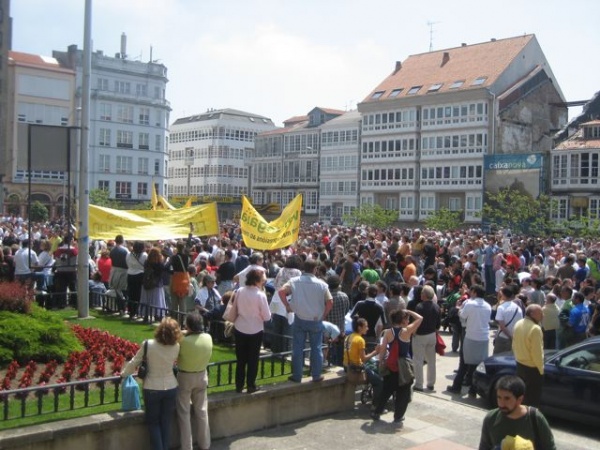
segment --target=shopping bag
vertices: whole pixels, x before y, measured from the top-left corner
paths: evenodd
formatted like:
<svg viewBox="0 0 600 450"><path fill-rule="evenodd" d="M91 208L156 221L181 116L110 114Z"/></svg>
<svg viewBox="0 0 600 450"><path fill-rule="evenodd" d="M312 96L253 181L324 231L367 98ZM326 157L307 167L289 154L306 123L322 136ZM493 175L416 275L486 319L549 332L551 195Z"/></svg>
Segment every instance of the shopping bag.
<svg viewBox="0 0 600 450"><path fill-rule="evenodd" d="M139 387L133 376L129 375L124 379L122 386L122 411L131 411L141 409L140 396Z"/></svg>

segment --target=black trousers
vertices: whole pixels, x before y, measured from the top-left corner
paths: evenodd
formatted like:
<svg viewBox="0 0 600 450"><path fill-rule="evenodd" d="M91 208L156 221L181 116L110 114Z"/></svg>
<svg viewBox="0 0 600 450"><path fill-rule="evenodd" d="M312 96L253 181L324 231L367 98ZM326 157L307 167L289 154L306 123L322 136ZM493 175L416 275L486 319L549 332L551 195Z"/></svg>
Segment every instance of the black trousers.
<svg viewBox="0 0 600 450"><path fill-rule="evenodd" d="M236 391L243 390L245 383L249 389L254 389L256 386L256 379L258 372L258 368L260 351L263 335L263 330L255 334L245 334L235 329L235 347L237 363L236 364L236 377L235 375Z"/></svg>
<svg viewBox="0 0 600 450"><path fill-rule="evenodd" d="M131 275L127 275L127 295L128 299L129 313L130 317L132 317L138 313L138 308L140 300L143 278L144 274L142 272L141 274Z"/></svg>
<svg viewBox="0 0 600 450"><path fill-rule="evenodd" d="M543 375L539 373L538 369L534 367L529 367L517 362L517 369L516 374L525 382L526 388L523 404L530 406L539 407L541 400L543 379Z"/></svg>
<svg viewBox="0 0 600 450"><path fill-rule="evenodd" d="M54 296L53 307L64 309L68 305L73 307L77 307L77 297L76 293L77 289L77 273L72 271L64 272L60 272L56 271L54 275L54 288L55 294ZM67 287L70 292L68 300L67 298Z"/></svg>
<svg viewBox="0 0 600 450"><path fill-rule="evenodd" d="M397 421L403 420L409 403L411 399L411 384L407 384L402 386L398 386L398 372L392 372L383 378L383 387L382 392L375 406L375 413L380 414L382 413L390 397L394 392L396 393L394 409L394 420Z"/></svg>

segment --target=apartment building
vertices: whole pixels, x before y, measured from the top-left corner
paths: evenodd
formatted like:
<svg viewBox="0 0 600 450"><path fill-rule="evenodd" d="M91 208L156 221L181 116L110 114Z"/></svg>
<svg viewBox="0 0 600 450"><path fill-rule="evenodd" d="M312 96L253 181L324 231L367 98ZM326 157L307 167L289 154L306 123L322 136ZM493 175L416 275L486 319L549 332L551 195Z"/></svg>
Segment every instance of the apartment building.
<svg viewBox="0 0 600 450"><path fill-rule="evenodd" d="M5 215L4 209L5 191L3 183L4 177L6 176L9 159L8 150L9 144L7 131L9 126L8 113L8 63L8 53L11 49L12 31L12 20L10 16L10 0L0 0L0 216Z"/></svg>
<svg viewBox="0 0 600 450"><path fill-rule="evenodd" d="M177 119L172 125L170 131L168 179L169 183L168 195L172 199L184 201L191 196L199 203L215 202L219 203L219 213L222 220L231 219L239 209L242 195L247 195L249 191L249 174L255 147L255 136L275 128L271 119L257 114L227 108L225 109L211 109L204 113Z"/></svg>
<svg viewBox="0 0 600 450"><path fill-rule="evenodd" d="M580 124L579 130L555 147L551 152L551 194L554 204L552 218L557 221L589 219L594 220L600 219L600 183L599 170L600 148L600 118Z"/></svg>
<svg viewBox="0 0 600 450"><path fill-rule="evenodd" d="M319 220L335 224L342 221L344 215L348 215L358 206L359 184L360 130L361 117L357 110L346 113L327 122L320 126L321 134L319 205Z"/></svg>
<svg viewBox="0 0 600 450"><path fill-rule="evenodd" d="M7 104L8 139L4 171L4 185L5 193L3 214L27 215L28 197L33 201L39 201L48 208L50 218L60 218L67 209L72 190L69 186L66 160L52 169L45 169L41 161L28 161L28 124L64 127L67 135L67 127L75 124L74 109L75 71L62 67L56 58L17 52L9 51L8 63ZM31 168L30 178L27 174Z"/></svg>
<svg viewBox="0 0 600 450"><path fill-rule="evenodd" d="M284 122L284 127L257 135L255 143L255 155L252 163L251 186L251 197L254 205L262 205L272 203L280 204L284 208L298 193L303 195L303 213L317 217L319 210L319 166L321 150L321 130L320 126L335 118L343 115L344 111L327 108L315 107L306 115L292 117Z"/></svg>
<svg viewBox="0 0 600 450"><path fill-rule="evenodd" d="M404 62L397 62L394 69L357 107L362 116L360 163L360 203L380 204L383 208L398 210L398 220L406 223L422 221L441 207L460 212L466 224L480 222L485 186L484 156L491 155L542 153L548 155L552 145L552 134L566 123L567 113L564 97L534 34L496 40L409 56Z"/></svg>
<svg viewBox="0 0 600 450"><path fill-rule="evenodd" d="M151 200L152 184L156 186L158 194L164 194L167 190L167 142L170 106L166 98L167 69L164 65L153 60L146 62L130 59L127 53L126 35L122 34L120 52L111 57L100 50L92 53L89 152L89 187L107 190L112 198L126 204ZM63 66L76 71L76 106L80 105L81 96L83 51L72 44L66 52L54 51L53 56L59 60Z"/></svg>

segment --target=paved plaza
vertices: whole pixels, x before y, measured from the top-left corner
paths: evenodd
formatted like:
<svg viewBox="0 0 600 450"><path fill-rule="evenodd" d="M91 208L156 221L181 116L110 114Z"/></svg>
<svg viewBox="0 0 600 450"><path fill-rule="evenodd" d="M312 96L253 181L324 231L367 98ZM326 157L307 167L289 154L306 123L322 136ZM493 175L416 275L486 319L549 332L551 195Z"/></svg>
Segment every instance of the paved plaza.
<svg viewBox="0 0 600 450"><path fill-rule="evenodd" d="M393 413L389 412L381 416L381 421L373 422L369 416L369 407L357 401L353 410L317 419L292 424L225 439L215 440L211 448L217 450L221 449L292 450L296 449L317 450L329 449L334 450L368 449L372 448L383 449L443 450L476 449L478 446L482 422L486 412L485 405L481 398L471 399L465 396L453 396L444 391L453 376L453 370L458 366L458 355L450 353L437 359L437 374L436 391L432 393L413 393L413 400L408 409L404 426L398 429L392 424ZM579 450L600 448L600 431L572 423L564 423L552 418L551 423L558 449ZM449 345L448 336L443 337Z"/></svg>

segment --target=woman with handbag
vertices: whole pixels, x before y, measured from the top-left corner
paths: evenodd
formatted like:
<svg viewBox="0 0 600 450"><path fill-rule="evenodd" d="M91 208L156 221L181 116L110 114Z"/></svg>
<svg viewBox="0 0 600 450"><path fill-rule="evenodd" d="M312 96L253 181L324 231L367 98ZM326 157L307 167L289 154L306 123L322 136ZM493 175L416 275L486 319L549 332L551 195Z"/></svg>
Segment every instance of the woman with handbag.
<svg viewBox="0 0 600 450"><path fill-rule="evenodd" d="M169 264L173 271L171 279L171 293L173 300L171 307L174 310L183 311L185 308L185 297L189 294L190 277L187 270L190 262L189 257L186 251L185 243L179 240L176 244L176 253L170 259Z"/></svg>
<svg viewBox="0 0 600 450"><path fill-rule="evenodd" d="M352 334L346 337L344 344L344 357L343 364L349 381L355 384L370 383L373 388L373 405L375 405L382 392L382 378L371 368L365 367L365 363L371 359L379 353L379 345L371 352L366 354L366 342L364 337L368 330L368 324L367 320L356 315L352 316ZM362 371L367 378L360 379Z"/></svg>
<svg viewBox="0 0 600 450"><path fill-rule="evenodd" d="M246 384L248 393L255 392L260 389L256 385L260 352L264 330L264 322L270 320L271 314L263 286L266 281L265 271L257 269L251 269L246 276L246 286L237 290L232 301L236 316L234 322L235 349L236 353L236 392L241 393Z"/></svg>
<svg viewBox="0 0 600 450"><path fill-rule="evenodd" d="M391 313L392 328L385 330L382 340L379 357L380 365L380 373L387 372L383 380L383 390L371 415L374 420L379 420L385 406L391 395L395 392L394 423L401 426L404 419L404 415L411 397L411 388L415 373L410 373L411 362L409 358L410 341L423 320L422 316L411 310L398 310ZM385 356L387 348L389 353L387 360ZM397 340L396 347L392 344ZM412 315L413 321L409 324Z"/></svg>
<svg viewBox="0 0 600 450"><path fill-rule="evenodd" d="M153 450L168 450L170 446L170 434L171 426L176 410L177 380L174 374L173 366L178 356L180 348L179 341L183 338L179 325L176 320L168 317L161 321L154 334L154 339L148 340L146 344L142 346L133 358L125 367L121 375L124 378L134 373L145 359L147 371L144 377L143 391L145 410L145 418L148 429Z"/></svg>

